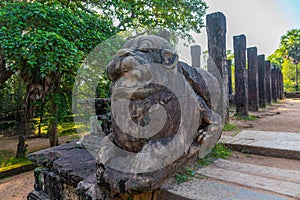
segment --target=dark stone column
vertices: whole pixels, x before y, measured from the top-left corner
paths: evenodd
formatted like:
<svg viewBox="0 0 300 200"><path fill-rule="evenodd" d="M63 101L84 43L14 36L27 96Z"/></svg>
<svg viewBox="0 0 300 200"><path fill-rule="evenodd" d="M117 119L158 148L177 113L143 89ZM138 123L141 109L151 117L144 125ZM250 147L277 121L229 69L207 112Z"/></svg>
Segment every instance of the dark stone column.
<svg viewBox="0 0 300 200"><path fill-rule="evenodd" d="M200 68L201 64L200 63L201 53L201 49L200 45L193 45L195 46L191 46L191 52L192 66L198 68Z"/></svg>
<svg viewBox="0 0 300 200"><path fill-rule="evenodd" d="M276 68L276 83L277 89L276 87L277 91L276 94L277 92L277 99L280 99L280 92L281 88L280 83L280 69L278 68Z"/></svg>
<svg viewBox="0 0 300 200"><path fill-rule="evenodd" d="M265 76L266 92L266 104L271 104L272 102L272 92L271 75L271 65L270 61L266 60L268 61L265 61Z"/></svg>
<svg viewBox="0 0 300 200"><path fill-rule="evenodd" d="M248 68L248 86L249 106L249 111L258 111L259 107L258 79L258 67L257 48L255 47L250 47L252 48L247 48Z"/></svg>
<svg viewBox="0 0 300 200"><path fill-rule="evenodd" d="M282 89L281 82L281 71L279 68L278 73L278 99L280 99L281 101L282 97L282 93L280 92L282 92L281 87Z"/></svg>
<svg viewBox="0 0 300 200"><path fill-rule="evenodd" d="M226 18L224 14L220 12L216 12L206 16L206 26L208 41L208 52L209 56L208 61L208 71L215 76L218 80L219 84L222 89L222 96L224 100L220 99L220 103L217 107L217 111L223 115L223 122L229 122L229 112L228 89L228 77L226 63Z"/></svg>
<svg viewBox="0 0 300 200"><path fill-rule="evenodd" d="M231 70L232 61L230 60L225 61L227 62L227 66L228 78L228 92L229 94L233 94L232 87L232 68Z"/></svg>
<svg viewBox="0 0 300 200"><path fill-rule="evenodd" d="M240 36L235 36L233 37L234 47L235 70L235 90L236 110L236 114L242 116L248 116L248 80L246 68L246 36L244 35L238 35Z"/></svg>
<svg viewBox="0 0 300 200"><path fill-rule="evenodd" d="M259 55L258 58L258 68L259 86L259 105L261 108L265 108L266 106L266 93L265 76L265 55Z"/></svg>
<svg viewBox="0 0 300 200"><path fill-rule="evenodd" d="M275 82L277 82L276 78L277 80L276 72L276 68L272 68L271 72L272 84L272 99L275 103L277 100L277 83Z"/></svg>
<svg viewBox="0 0 300 200"><path fill-rule="evenodd" d="M279 75L280 79L279 77L280 87L280 99L283 100L284 98L284 92L283 79L283 75L281 69Z"/></svg>

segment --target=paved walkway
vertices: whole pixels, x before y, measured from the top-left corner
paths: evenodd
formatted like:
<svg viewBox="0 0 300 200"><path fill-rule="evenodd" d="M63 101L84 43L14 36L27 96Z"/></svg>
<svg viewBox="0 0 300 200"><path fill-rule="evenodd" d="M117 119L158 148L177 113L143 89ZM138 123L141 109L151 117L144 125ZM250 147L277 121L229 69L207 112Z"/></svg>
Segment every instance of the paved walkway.
<svg viewBox="0 0 300 200"><path fill-rule="evenodd" d="M265 200L300 199L300 100L289 100L282 104L277 104L264 110L252 114L258 116L259 120L249 121L245 120L231 121L244 130L237 134L233 134L234 132L224 133L221 141L236 150L231 157L226 160L219 159L209 166L199 169L196 173L198 178L194 178L190 181L179 185L174 185L169 191L177 195L179 199L220 200Z"/></svg>

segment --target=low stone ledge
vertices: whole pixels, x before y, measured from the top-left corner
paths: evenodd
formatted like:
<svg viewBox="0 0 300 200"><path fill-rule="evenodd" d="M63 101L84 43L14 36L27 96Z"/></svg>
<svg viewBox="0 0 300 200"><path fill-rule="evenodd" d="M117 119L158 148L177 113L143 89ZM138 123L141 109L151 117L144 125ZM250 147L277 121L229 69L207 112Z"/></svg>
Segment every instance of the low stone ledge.
<svg viewBox="0 0 300 200"><path fill-rule="evenodd" d="M35 164L27 164L25 165L24 165L16 167L12 166L6 170L0 172L0 179L11 176L19 174L24 172L33 170L36 166Z"/></svg>

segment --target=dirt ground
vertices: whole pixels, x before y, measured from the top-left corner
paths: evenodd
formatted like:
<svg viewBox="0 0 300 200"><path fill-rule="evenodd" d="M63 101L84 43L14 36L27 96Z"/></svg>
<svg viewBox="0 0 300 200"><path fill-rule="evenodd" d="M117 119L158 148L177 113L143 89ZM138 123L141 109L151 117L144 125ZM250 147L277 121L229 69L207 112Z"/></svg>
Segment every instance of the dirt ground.
<svg viewBox="0 0 300 200"><path fill-rule="evenodd" d="M230 122L237 125L241 131L241 129L247 129L269 131L300 133L300 100L290 100L290 99L283 103L277 104L264 110L250 114L258 116L258 119L253 121L245 120L233 120ZM8 178L0 180L0 200L21 200L26 199L27 194L33 189L34 180L33 179L33 172L28 172ZM243 162L253 163L267 166L271 166L286 169L300 170L300 161L291 160L287 162L285 159L275 158L268 158L261 156L251 155L251 156L240 153L234 152L230 160L239 160ZM15 150L17 143L17 137L7 138L3 137L0 140L0 149L10 149ZM48 139L30 139L28 142L30 152L41 148L48 144ZM68 137L60 138L60 143L70 140L69 136ZM229 135L236 134L235 130L230 132L226 132L223 134Z"/></svg>
<svg viewBox="0 0 300 200"><path fill-rule="evenodd" d="M34 180L33 171L28 172L4 179L0 179L0 200L22 200L27 199L27 194L33 190ZM27 139L28 148L28 152L32 152L49 147L49 138L33 138L31 139ZM12 136L10 137L0 137L0 150L9 150L16 151L18 140L18 136ZM65 136L59 138L59 143L61 144L71 140L75 136Z"/></svg>
<svg viewBox="0 0 300 200"><path fill-rule="evenodd" d="M41 149L46 148L49 146L49 138L30 138L26 141L28 145L28 153L33 152ZM16 149L18 142L18 136L0 136L0 150L9 150L16 151ZM71 140L75 137L71 135L72 136L69 136L59 137L59 143L61 144Z"/></svg>
<svg viewBox="0 0 300 200"><path fill-rule="evenodd" d="M239 120L232 118L230 122L234 124L241 130L246 129L251 130L270 131L279 132L283 132L300 133L300 99L289 99L272 106L269 106L265 109L261 110L258 112L249 112L249 114L259 118L256 120ZM237 131L230 131L222 134L229 135L236 134Z"/></svg>
<svg viewBox="0 0 300 200"><path fill-rule="evenodd" d="M0 200L22 200L26 199L27 195L33 188L34 180L33 175L33 171L31 171L18 175L0 180Z"/></svg>

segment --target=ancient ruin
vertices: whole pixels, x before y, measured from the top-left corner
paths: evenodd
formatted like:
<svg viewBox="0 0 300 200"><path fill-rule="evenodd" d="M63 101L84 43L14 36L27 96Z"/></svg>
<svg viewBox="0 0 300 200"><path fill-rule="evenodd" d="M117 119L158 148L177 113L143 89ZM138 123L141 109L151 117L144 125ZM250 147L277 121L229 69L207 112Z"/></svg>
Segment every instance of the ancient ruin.
<svg viewBox="0 0 300 200"><path fill-rule="evenodd" d="M106 125L101 127L96 122L91 128L91 134L86 136L77 144L73 142L31 154L29 157L40 167L35 170L36 183L34 191L29 194L28 199L128 199L129 197L147 199L151 199L163 194L159 191L161 185L176 172L189 162L199 157L203 158L220 138L222 126L223 110L219 100L222 94L217 79L207 72L201 69L196 69L178 60L178 56L173 50L168 41L158 36L150 35L136 38L127 42L116 54L114 59L107 68L107 73L112 82L112 96L110 100L82 100L81 104L92 104L96 102L96 115L103 118L105 109L110 101L111 119L106 120ZM97 117L90 120L97 120Z"/></svg>

